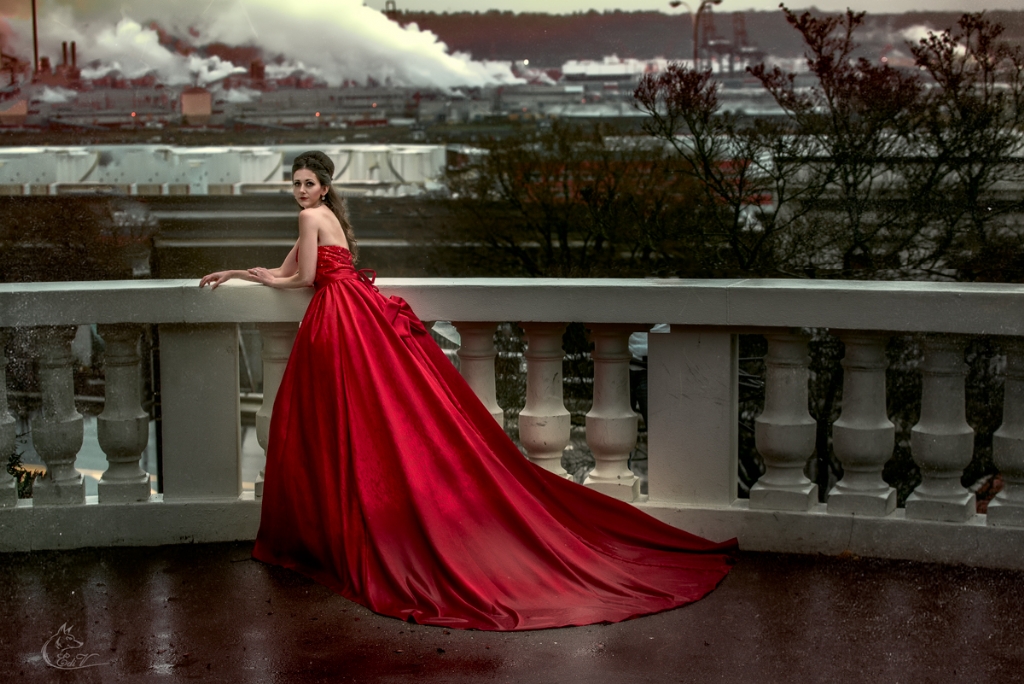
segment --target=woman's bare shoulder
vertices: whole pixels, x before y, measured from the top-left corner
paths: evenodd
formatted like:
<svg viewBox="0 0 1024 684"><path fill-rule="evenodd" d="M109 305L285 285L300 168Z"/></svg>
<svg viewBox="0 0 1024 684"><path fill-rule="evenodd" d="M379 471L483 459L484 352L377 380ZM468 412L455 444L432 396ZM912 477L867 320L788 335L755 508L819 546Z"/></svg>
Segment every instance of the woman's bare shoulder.
<svg viewBox="0 0 1024 684"><path fill-rule="evenodd" d="M306 208L299 211L299 223L317 223L322 222L324 218L318 208Z"/></svg>
<svg viewBox="0 0 1024 684"><path fill-rule="evenodd" d="M299 218L300 222L305 222L309 221L324 225L333 225L339 223L333 212L328 207L322 206L302 209L299 213Z"/></svg>
<svg viewBox="0 0 1024 684"><path fill-rule="evenodd" d="M301 210L299 214L299 224L300 230L317 230L318 244L325 245L333 244L348 247L348 242L340 223L332 211L325 207L312 207Z"/></svg>

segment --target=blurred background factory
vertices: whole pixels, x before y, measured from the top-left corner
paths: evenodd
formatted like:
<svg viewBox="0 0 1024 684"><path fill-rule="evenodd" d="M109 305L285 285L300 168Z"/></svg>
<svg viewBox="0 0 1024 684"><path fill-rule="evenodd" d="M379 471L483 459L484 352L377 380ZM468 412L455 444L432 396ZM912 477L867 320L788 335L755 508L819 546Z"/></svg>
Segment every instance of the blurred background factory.
<svg viewBox="0 0 1024 684"><path fill-rule="evenodd" d="M22 273L13 265L34 262L17 252L51 244L36 236L43 226L77 224L104 214L94 232L126 253L125 273L133 277L194 277L238 261L270 264L280 260L294 241L295 207L289 184L292 158L306 148L324 149L336 162L335 186L348 196L366 262L393 275L425 275L422 243L429 232L449 222L452 203L445 174L471 159L488 138L549 127L558 119L608 121L619 131L640 128L644 120L632 103L637 80L677 62L714 70L720 84L719 99L727 111L761 117L779 113L775 101L744 69L756 63L776 64L804 79L801 41L780 12L716 12L716 0L694 3L666 2L666 12L594 12L560 15L496 12L439 14L404 12L389 0L381 13L357 0L337 0L326 10L276 2L209 3L201 25L192 24L198 13L163 3L144 1L114 15L75 14L50 3L39 13L0 17L0 216L0 246L9 250L0 280L116 277L106 273ZM906 44L955 22L956 12L871 16L861 37L863 57L901 68L914 68ZM1024 43L1024 12L991 12L1011 42ZM156 17L137 22L130 12Z"/></svg>
<svg viewBox="0 0 1024 684"><path fill-rule="evenodd" d="M212 28L181 27L172 18L141 24L127 16L74 29L53 15L0 19L0 133L18 131L76 132L123 131L161 139L161 130L310 132L311 139L344 142L380 140L428 141L431 126L482 124L555 117L626 118L639 116L630 101L633 88L642 74L662 71L672 60L712 69L720 76L725 109L762 116L773 114L774 105L761 87L744 73L747 66L764 61L801 71L799 46L779 12L715 13L712 1L700 3L695 22L688 12L587 13L567 16L500 13L418 14L403 12L389 1L383 13L352 3L340 3L339 14L326 22L338 41L368 32L389 51L377 60L370 42L343 53L331 40L324 47L295 45L292 55L271 39L262 23L287 26L288 14L245 17L253 23L252 36L227 35ZM865 47L868 57L910 67L906 44L942 21L911 15L879 15ZM1012 33L1024 33L1020 12L998 17Z"/></svg>

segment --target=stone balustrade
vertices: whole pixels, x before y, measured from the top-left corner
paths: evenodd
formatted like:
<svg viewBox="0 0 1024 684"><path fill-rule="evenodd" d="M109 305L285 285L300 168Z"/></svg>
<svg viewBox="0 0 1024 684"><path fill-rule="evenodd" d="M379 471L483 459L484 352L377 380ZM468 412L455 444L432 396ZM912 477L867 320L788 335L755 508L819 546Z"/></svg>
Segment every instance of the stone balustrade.
<svg viewBox="0 0 1024 684"><path fill-rule="evenodd" d="M460 370L495 420L503 420L495 392L493 336L498 322L515 321L526 331L526 400L519 414L519 435L528 459L561 475L560 455L570 442L570 423L562 392L562 335L568 322L584 322L593 341L593 405L586 417L586 439L597 464L583 483L684 529L716 540L738 536L741 548L785 552L867 555L1024 569L1024 346L1024 320L1008 315L1024 302L1024 285L762 280L632 280L380 279L381 292L403 296L424 320L453 320L462 337ZM276 392L310 291L283 292L235 281L215 291L197 289L195 281L0 284L0 455L5 463L14 448L14 421L8 409L6 340L10 330L31 331L42 404L32 426L32 442L48 468L30 500L16 498L13 479L0 472L0 551L252 539L258 526L261 481L252 492L241 488L237 325L256 322L262 336L264 397L256 417L257 437L264 449ZM1006 356L1003 425L993 436L993 457L1005 485L984 514L976 513L975 498L959 481L974 452L974 433L965 414L965 344L971 335L994 336ZM923 478L902 509L881 474L894 449L895 428L886 411L886 344L890 336L916 334L923 350L920 419L911 431L910 448ZM826 329L844 343L842 412L832 426L834 451L844 473L823 498L804 470L815 449L815 423L808 411L810 329ZM71 341L75 325L94 324L105 342L106 403L98 419L99 443L109 461L96 497L86 497L75 459L82 444L82 418L75 409ZM739 334L762 334L767 340L764 411L755 420L756 444L767 469L745 500L737 496ZM637 418L629 405L628 335L657 323L669 323L670 332L649 335L648 495L643 495L627 460L637 441ZM162 459L161 494L149 493L149 475L139 466L148 422L140 389L139 337L143 325L154 325L159 355Z"/></svg>
<svg viewBox="0 0 1024 684"><path fill-rule="evenodd" d="M570 442L571 417L563 402L562 362L564 354L562 347L562 336L565 330L565 323L529 322L522 325L527 337L527 348L524 355L527 363L527 389L525 406L519 416L520 439L530 460L540 466L563 477L569 476L561 465L561 459L563 452Z"/></svg>
<svg viewBox="0 0 1024 684"><path fill-rule="evenodd" d="M140 359L138 351L141 326L109 324L100 327L99 331L107 344L104 361L106 390L104 411L98 417L98 441L108 460L109 466L98 483L98 499L104 503L116 501L125 503L149 501L150 493L150 477L140 466L140 460L149 438L149 414L142 409Z"/></svg>
<svg viewBox="0 0 1024 684"><path fill-rule="evenodd" d="M891 456L895 445L895 427L886 414L885 373L888 363L885 354L886 336L867 333L849 333L839 335L845 345L845 356L841 362L844 370L844 389L842 413L833 425L833 448L843 467L844 475L829 494L828 509L830 513L866 515L879 517L888 515L896 509L896 490L883 481L882 474L884 466Z"/></svg>
<svg viewBox="0 0 1024 684"><path fill-rule="evenodd" d="M39 506L85 504L85 490L83 476L75 468L76 455L82 446L84 437L83 418L78 412L74 402L72 342L76 328L67 325L42 327L35 331L40 350L38 364L42 405L36 421L32 425L33 445L47 467L46 473L38 478L33 489L34 503Z"/></svg>

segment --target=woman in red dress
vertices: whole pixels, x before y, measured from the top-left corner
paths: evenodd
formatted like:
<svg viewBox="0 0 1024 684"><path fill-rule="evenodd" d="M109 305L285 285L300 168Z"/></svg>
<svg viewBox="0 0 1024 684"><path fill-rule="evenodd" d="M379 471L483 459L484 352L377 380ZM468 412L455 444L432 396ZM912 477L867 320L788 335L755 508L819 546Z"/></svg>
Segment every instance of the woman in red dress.
<svg viewBox="0 0 1024 684"><path fill-rule="evenodd" d="M710 592L727 575L735 542L714 543L669 526L628 505L557 476L529 462L497 424L403 300L379 294L367 272L354 269L356 244L342 202L331 186L333 162L321 152L300 154L293 166L293 192L300 207L298 240L280 268L219 272L203 277L200 287L239 277L276 288L315 287L315 293L303 318L275 401L269 437L261 523L253 554L258 560L290 568L377 612L422 624L489 630L523 630L619 621L688 604Z"/></svg>

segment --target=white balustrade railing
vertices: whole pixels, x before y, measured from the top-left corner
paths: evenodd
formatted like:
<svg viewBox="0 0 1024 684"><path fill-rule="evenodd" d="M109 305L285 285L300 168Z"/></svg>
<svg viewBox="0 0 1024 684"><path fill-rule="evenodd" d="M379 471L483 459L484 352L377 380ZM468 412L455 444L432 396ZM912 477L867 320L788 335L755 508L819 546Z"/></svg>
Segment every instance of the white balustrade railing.
<svg viewBox="0 0 1024 684"><path fill-rule="evenodd" d="M39 380L42 402L41 410L32 425L33 445L47 467L47 472L38 478L33 489L34 504L39 505L64 505L85 504L85 487L82 474L75 469L75 461L84 439L83 417L76 409L74 398L73 371L74 360L71 351L71 343L76 331L72 326L51 326L37 330L40 353L38 362Z"/></svg>
<svg viewBox="0 0 1024 684"><path fill-rule="evenodd" d="M494 367L496 355L494 340L496 325L492 323L458 322L453 323L461 337L461 344L457 353L461 372L463 376L499 425L504 425L503 409L497 404L495 373Z"/></svg>
<svg viewBox="0 0 1024 684"><path fill-rule="evenodd" d="M107 458L109 466L98 483L98 496L100 501L125 503L147 501L150 496L150 476L140 466L140 460L149 440L149 414L142 408L139 345L141 328L136 325L107 324L100 327L99 331L106 343L104 364L106 393L104 409L97 419L98 441Z"/></svg>
<svg viewBox="0 0 1024 684"><path fill-rule="evenodd" d="M768 354L765 360L766 369L764 410L755 420L756 448L765 461L766 472L750 490L750 507L755 509L808 511L817 503L818 489L804 474L804 468L815 448L816 421L808 413L808 381L809 375L808 336L803 334L774 333L767 335Z"/></svg>
<svg viewBox="0 0 1024 684"><path fill-rule="evenodd" d="M1024 304L1024 286L759 280L677 281L623 280L381 279L381 292L405 297L423 319L457 321L461 372L496 421L504 418L496 400L494 335L498 322L517 321L526 332L527 399L519 414L519 434L527 459L564 476L560 457L570 442L570 419L562 395L562 336L567 322L583 322L590 331L594 360L593 404L586 418L587 443L597 463L583 484L633 504L661 519L712 539L738 537L742 549L808 553L838 553L1024 568L1024 355L1024 320L1008 314ZM281 292L246 283L230 283L215 291L199 290L194 280L0 285L0 456L4 463L15 448L14 421L8 408L6 343L10 329L33 335L42 406L33 420L31 440L47 469L30 500L17 500L13 478L0 472L0 551L252 539L258 526L262 477L253 492L242 490L237 326L255 322L262 335L264 394L256 419L257 441L265 449L273 404L309 291ZM959 482L974 453L974 434L966 417L964 346L968 335L995 335L1006 355L1003 425L993 436L993 457L1005 485L983 514L976 513L975 496ZM911 451L923 477L904 508L896 508L896 493L881 476L894 451L895 428L886 411L886 342L892 335L921 334L923 357L920 419L911 432ZM818 487L804 472L815 448L815 423L808 411L808 328L828 329L845 343L843 399L832 442L844 473L820 504ZM99 443L108 460L95 497L87 496L75 459L83 444L83 420L75 408L72 336L80 324L95 324L105 343L105 404L97 420ZM738 405L738 335L754 333L767 338L764 411L755 420L756 444L767 469L745 500L737 497ZM657 323L670 324L670 333L651 333L648 348L648 495L643 495L628 460L637 439L637 417L629 404L628 335ZM150 494L150 476L140 464L149 429L140 380L139 340L143 325L155 325L158 344L162 455L161 494Z"/></svg>
<svg viewBox="0 0 1024 684"><path fill-rule="evenodd" d="M265 453L268 445L270 421L273 407L277 394L297 331L297 325L290 323L266 323L259 326L262 343L263 383L263 401L256 415L256 429L258 443ZM256 481L254 491L256 497L262 497L265 472L261 471Z"/></svg>
<svg viewBox="0 0 1024 684"><path fill-rule="evenodd" d="M525 406L519 415L520 440L530 460L541 467L564 477L570 477L561 465L562 454L570 442L571 417L563 402L563 388L562 365L563 358L562 337L565 330L565 323L537 322L523 323L527 341L527 348L524 355L527 363L527 385Z"/></svg>
<svg viewBox="0 0 1024 684"><path fill-rule="evenodd" d="M1024 343L1018 339L1012 339L1004 343L1007 361L1004 395L1003 423L993 436L993 460L1003 479L1004 487L989 504L987 510L988 523L994 525L1010 525L1024 527Z"/></svg>
<svg viewBox="0 0 1024 684"><path fill-rule="evenodd" d="M897 491L882 479L883 468L893 453L895 442L895 427L886 414L885 372L888 365L885 353L888 336L866 333L845 333L840 335L845 347L845 356L842 361L844 376L843 406L840 418L833 423L833 448L843 467L844 475L829 494L828 509L829 513L885 516L896 510Z"/></svg>
<svg viewBox="0 0 1024 684"><path fill-rule="evenodd" d="M906 506L907 516L920 519L964 522L975 513L975 495L961 485L960 477L972 458L974 446L974 431L965 420L965 382L967 367L963 360L965 341L956 337L928 336L924 341L924 362L922 366L922 392L920 421L912 428L912 455L921 471L922 481L908 498Z"/></svg>
<svg viewBox="0 0 1024 684"><path fill-rule="evenodd" d="M628 469L629 454L637 445L637 416L630 404L628 365L631 357L628 347L630 327L594 323L591 328L591 338L594 344L593 354L594 372L593 406L586 416L586 438L596 464L585 480L585 485L624 501L634 502L640 497L640 479Z"/></svg>

